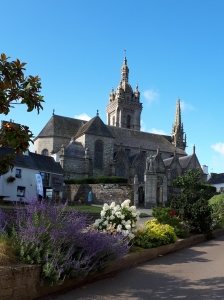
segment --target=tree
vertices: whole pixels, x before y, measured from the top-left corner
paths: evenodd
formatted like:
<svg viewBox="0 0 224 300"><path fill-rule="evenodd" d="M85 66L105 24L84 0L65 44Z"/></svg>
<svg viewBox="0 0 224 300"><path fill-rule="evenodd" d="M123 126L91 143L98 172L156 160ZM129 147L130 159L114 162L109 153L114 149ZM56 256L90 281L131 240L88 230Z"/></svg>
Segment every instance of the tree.
<svg viewBox="0 0 224 300"><path fill-rule="evenodd" d="M7 115L14 106L12 105L21 104L25 104L27 107L27 112L30 112L37 108L38 115L42 108L43 96L39 95L41 88L40 78L37 76L31 76L25 77L24 72L26 63L22 63L17 59L14 61L9 61L10 57L8 57L3 53L0 58L0 114ZM34 137L28 126L14 123L10 121L11 122L3 122L0 131L0 147L8 147L12 150L11 154L2 154L0 158L0 175L6 173L13 168L13 161L16 154L26 151L29 145L29 141L33 143L32 138Z"/></svg>
<svg viewBox="0 0 224 300"><path fill-rule="evenodd" d="M210 207L208 201L211 197L212 190L208 185L200 183L201 172L200 168L196 168L198 169L188 171L185 176L180 176L173 181L173 185L180 187L181 191L180 195L172 198L169 202L170 206L177 211L180 218L189 223L195 233L202 233L206 235L208 239L213 238L212 229L212 212Z"/></svg>

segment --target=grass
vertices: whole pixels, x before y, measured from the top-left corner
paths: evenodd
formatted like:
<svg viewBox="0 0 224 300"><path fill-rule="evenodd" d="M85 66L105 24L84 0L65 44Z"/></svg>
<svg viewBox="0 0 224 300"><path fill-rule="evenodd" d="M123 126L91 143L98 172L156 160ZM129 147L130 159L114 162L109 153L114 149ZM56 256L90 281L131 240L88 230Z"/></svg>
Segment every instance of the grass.
<svg viewBox="0 0 224 300"><path fill-rule="evenodd" d="M153 217L151 215L144 213L140 213L139 217L142 218L149 217Z"/></svg>
<svg viewBox="0 0 224 300"><path fill-rule="evenodd" d="M70 210L74 210L72 209L79 211L87 213L87 212L90 213L100 213L102 209L102 207L95 206L89 205L73 205L75 206L71 205L73 206L69 206L65 209Z"/></svg>

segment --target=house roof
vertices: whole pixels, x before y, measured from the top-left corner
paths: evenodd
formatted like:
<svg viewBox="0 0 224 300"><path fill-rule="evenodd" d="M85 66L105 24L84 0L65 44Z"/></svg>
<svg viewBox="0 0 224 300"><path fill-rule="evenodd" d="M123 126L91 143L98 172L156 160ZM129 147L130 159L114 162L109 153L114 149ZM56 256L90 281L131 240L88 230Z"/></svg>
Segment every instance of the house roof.
<svg viewBox="0 0 224 300"><path fill-rule="evenodd" d="M210 178L207 182L209 184L217 184L224 183L224 173L218 173L220 174L214 173L213 173Z"/></svg>
<svg viewBox="0 0 224 300"><path fill-rule="evenodd" d="M148 149L157 151L157 150L159 146L160 151L165 152L169 152L173 154L176 148L176 153L182 155L187 155L185 151L176 147L169 142L168 136L164 136L162 135L145 132L123 128L112 126L107 125L107 126L110 130L112 134L115 138L114 143L117 145L123 144L123 147L130 147L137 148L141 145L142 149L145 150L144 149L148 150Z"/></svg>
<svg viewBox="0 0 224 300"><path fill-rule="evenodd" d="M77 133L75 137L76 138L84 134L90 134L100 136L108 137L113 138L113 136L110 131L110 129L106 126L98 115L83 125L82 126Z"/></svg>
<svg viewBox="0 0 224 300"><path fill-rule="evenodd" d="M14 160L14 163L15 167L25 168L38 170L43 172L59 174L63 174L63 170L60 164L56 162L55 161L53 157L47 156L42 155L31 152L28 152L28 155L18 154L16 156ZM13 150L7 147L0 147L0 155L5 154L13 154Z"/></svg>
<svg viewBox="0 0 224 300"><path fill-rule="evenodd" d="M34 140L35 140L39 137L40 137L61 136L69 138L74 137L78 131L81 126L87 122L87 121L71 118L66 117L57 115L53 115L38 135Z"/></svg>

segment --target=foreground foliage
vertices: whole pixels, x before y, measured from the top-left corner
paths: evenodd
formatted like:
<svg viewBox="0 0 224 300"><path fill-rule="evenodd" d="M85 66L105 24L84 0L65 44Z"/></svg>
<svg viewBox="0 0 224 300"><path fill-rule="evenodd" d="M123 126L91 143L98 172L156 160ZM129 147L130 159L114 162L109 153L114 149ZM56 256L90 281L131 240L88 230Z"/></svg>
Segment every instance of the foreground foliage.
<svg viewBox="0 0 224 300"><path fill-rule="evenodd" d="M93 227L99 230L102 230L106 232L109 232L116 235L117 234L121 233L125 236L130 240L134 238L134 234L136 230L136 223L139 218L140 213L136 211L136 207L134 206L128 206L130 205L130 201L131 200L127 199L120 205L116 205L114 201L110 205L106 204L105 203L101 212L101 218L96 220L94 224L93 223Z"/></svg>
<svg viewBox="0 0 224 300"><path fill-rule="evenodd" d="M188 221L183 221L179 216L177 212L169 207L163 207L165 208L158 207L154 207L153 209L152 216L156 218L159 223L163 224L167 224L173 227L176 235L177 235L178 238L185 238L189 236L189 233L191 229L189 225L188 226Z"/></svg>
<svg viewBox="0 0 224 300"><path fill-rule="evenodd" d="M221 194L219 195L214 196L209 200L209 204L212 210L212 216L214 224L214 228L216 229L223 228L224 226L224 194Z"/></svg>
<svg viewBox="0 0 224 300"><path fill-rule="evenodd" d="M25 104L27 107L27 111L30 112L36 109L39 114L40 109L42 109L43 96L38 95L41 89L40 77L36 76L31 76L25 77L24 72L26 63L21 63L18 59L10 62L8 57L3 53L0 57L0 114L7 115L14 106L12 105L21 104ZM12 149L12 154L2 154L0 162L0 175L8 172L10 168L13 169L13 161L16 153L25 152L29 146L29 142L32 142L33 135L27 126L13 123L14 122L4 122L0 130L0 143L2 147L6 146Z"/></svg>
<svg viewBox="0 0 224 300"><path fill-rule="evenodd" d="M167 205L173 209L175 209L180 217L184 222L188 222L191 229L191 233L202 233L209 239L213 238L212 229L212 211L209 205L208 201L211 197L211 190L206 185L201 185L200 180L201 172L199 168L195 170L189 170L185 176L181 176L174 180L173 184L181 188L181 195L174 197L167 202ZM204 189L203 186L206 186Z"/></svg>
<svg viewBox="0 0 224 300"><path fill-rule="evenodd" d="M14 222L12 230L9 234L14 246L16 255L20 262L30 264L40 264L42 281L48 281L54 284L61 284L66 277L82 279L98 270L107 266L109 262L119 259L129 251L128 241L121 235L114 236L87 228L84 215L74 210L66 212L66 205L53 205L50 203L33 202L26 206L26 210L16 209L17 216Z"/></svg>
<svg viewBox="0 0 224 300"><path fill-rule="evenodd" d="M176 235L173 227L167 224L160 224L155 218L154 220L150 220L145 223L146 227L144 228L139 228L136 233L135 236L134 241L133 241L135 246L138 246L146 249L151 248L152 248L176 242L178 239Z"/></svg>

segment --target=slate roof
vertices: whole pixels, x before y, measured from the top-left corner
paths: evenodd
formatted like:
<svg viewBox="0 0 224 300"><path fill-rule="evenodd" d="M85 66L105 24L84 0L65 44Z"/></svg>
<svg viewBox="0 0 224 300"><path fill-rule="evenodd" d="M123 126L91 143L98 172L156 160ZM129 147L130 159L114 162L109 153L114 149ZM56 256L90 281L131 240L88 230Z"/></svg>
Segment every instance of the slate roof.
<svg viewBox="0 0 224 300"><path fill-rule="evenodd" d="M30 169L35 169L43 172L59 174L63 174L63 170L60 164L56 162L55 161L53 157L46 156L30 152L29 151L29 155L17 154L14 160L14 163L15 167L25 168ZM4 154L11 154L13 153L11 149L7 147L0 147L0 155Z"/></svg>
<svg viewBox="0 0 224 300"><path fill-rule="evenodd" d="M224 173L218 173L220 174L214 173L213 173L209 180L206 182L209 184L217 184L224 183Z"/></svg>
<svg viewBox="0 0 224 300"><path fill-rule="evenodd" d="M128 157L130 164L132 164L136 157L137 157L138 153L134 154Z"/></svg>
<svg viewBox="0 0 224 300"><path fill-rule="evenodd" d="M103 122L99 116L96 116L83 125L82 126L77 133L75 137L76 138L84 134L90 134L100 136L108 137L113 138L113 136L110 131L110 130Z"/></svg>
<svg viewBox="0 0 224 300"><path fill-rule="evenodd" d="M82 144L82 143L74 141L73 139L65 149L65 153L64 151L65 156L81 157L81 158L85 157L85 150Z"/></svg>
<svg viewBox="0 0 224 300"><path fill-rule="evenodd" d="M170 166L172 162L174 157L170 157L172 158L163 159L164 164L166 168Z"/></svg>
<svg viewBox="0 0 224 300"><path fill-rule="evenodd" d="M76 134L81 126L87 122L87 121L71 118L66 117L57 115L53 115L38 135L34 140L35 140L39 137L45 137L60 136L70 138L76 135Z"/></svg>
<svg viewBox="0 0 224 300"><path fill-rule="evenodd" d="M189 156L179 157L179 161L182 168L183 169L187 168L188 165L190 161L193 156L194 155L187 155Z"/></svg>
<svg viewBox="0 0 224 300"><path fill-rule="evenodd" d="M169 142L167 136L145 132L127 129L128 128L123 128L112 126L107 125L107 126L110 130L112 134L115 138L114 142L117 146L121 144L125 147L130 147L137 148L141 145L142 149L150 150L154 150L156 151L159 147L161 152L169 152L173 154L176 148L176 153L179 154L183 155L187 155L185 151L181 149L177 148Z"/></svg>

